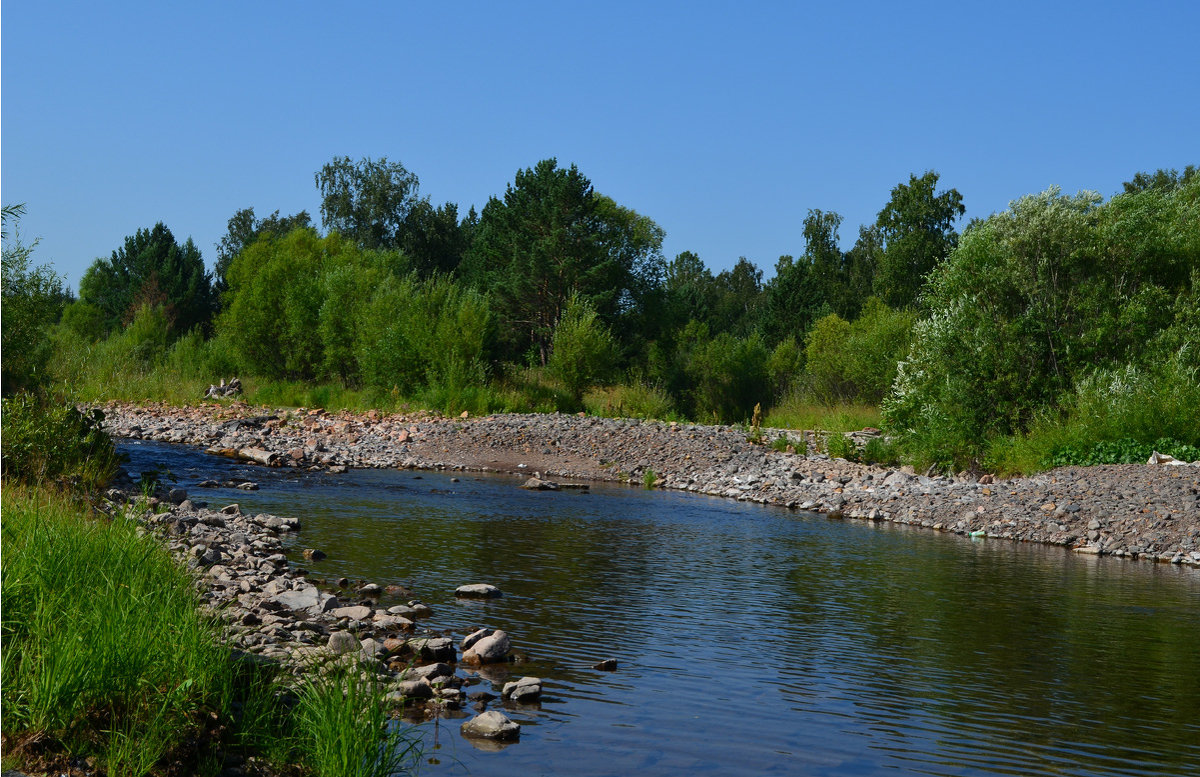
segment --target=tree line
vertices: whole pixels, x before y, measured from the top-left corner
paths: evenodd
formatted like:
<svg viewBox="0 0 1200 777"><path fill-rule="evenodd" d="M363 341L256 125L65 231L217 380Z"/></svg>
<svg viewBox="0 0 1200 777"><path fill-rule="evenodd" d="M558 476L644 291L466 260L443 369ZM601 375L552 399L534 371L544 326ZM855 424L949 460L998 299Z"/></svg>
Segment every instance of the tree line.
<svg viewBox="0 0 1200 777"><path fill-rule="evenodd" d="M668 412L698 420L741 421L753 411L801 395L809 401L882 403L888 421L931 460L960 464L985 457L990 440L1023 433L1070 406L1073 394L1106 369L1158 369L1175 359L1184 388L1195 382L1196 301L1194 291L1200 254L1199 181L1194 169L1138 174L1113 198L1049 191L1016 200L1007 211L955 228L965 212L962 195L929 171L899 183L848 251L841 250L842 215L810 209L801 224L802 253L778 257L771 280L748 258L716 274L692 251L667 259L661 251L665 233L653 220L596 191L578 167L548 159L522 171L478 212L421 197L417 176L396 161L334 158L315 174L322 230L307 212L260 217L249 206L230 217L210 274L190 238L181 244L163 223L140 230L84 274L77 300L60 292L49 314L76 342L123 338L147 359L164 355L184 340L215 369L235 370L273 380L330 381L411 396L429 392L446 399L533 369L557 382L570 406L595 384L624 383L656 391Z"/></svg>

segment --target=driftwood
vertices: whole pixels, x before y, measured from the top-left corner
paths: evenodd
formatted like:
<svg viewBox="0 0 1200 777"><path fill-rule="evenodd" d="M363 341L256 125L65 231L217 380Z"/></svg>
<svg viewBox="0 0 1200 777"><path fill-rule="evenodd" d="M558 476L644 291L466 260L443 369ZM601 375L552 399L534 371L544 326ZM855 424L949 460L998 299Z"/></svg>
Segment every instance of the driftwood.
<svg viewBox="0 0 1200 777"><path fill-rule="evenodd" d="M227 384L223 378L219 385L210 385L203 396L206 398L214 398L219 399L237 396L242 393L242 386L239 378L234 377Z"/></svg>

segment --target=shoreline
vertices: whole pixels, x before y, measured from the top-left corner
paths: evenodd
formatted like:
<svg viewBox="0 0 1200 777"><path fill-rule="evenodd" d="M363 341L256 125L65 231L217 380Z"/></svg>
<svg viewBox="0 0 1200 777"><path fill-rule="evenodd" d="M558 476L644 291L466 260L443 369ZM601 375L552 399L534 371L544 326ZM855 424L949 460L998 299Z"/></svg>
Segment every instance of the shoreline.
<svg viewBox="0 0 1200 777"><path fill-rule="evenodd" d="M744 432L732 427L556 414L503 414L446 418L425 413L393 414L254 407L238 402L184 407L113 402L104 405L105 427L114 436L182 443L268 465L311 469L392 468L497 472L579 480L640 483L652 472L655 486L822 513L830 517L884 521L971 536L1064 546L1078 553L1200 566L1200 467L1135 464L1060 468L1032 476L992 482L914 474L910 470L859 464L818 454L791 454L750 442ZM765 437L785 433L798 440L801 432L763 429Z"/></svg>

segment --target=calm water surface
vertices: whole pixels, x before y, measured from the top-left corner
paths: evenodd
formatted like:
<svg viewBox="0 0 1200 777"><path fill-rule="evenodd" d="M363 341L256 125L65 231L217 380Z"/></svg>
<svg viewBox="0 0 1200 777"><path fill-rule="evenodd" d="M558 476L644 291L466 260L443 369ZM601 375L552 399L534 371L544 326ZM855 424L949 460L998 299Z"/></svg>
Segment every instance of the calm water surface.
<svg viewBox="0 0 1200 777"><path fill-rule="evenodd" d="M336 476L247 467L178 446L130 441L131 472L166 466L196 500L301 517L304 527L292 548L322 548L330 557L309 567L313 575L406 584L436 611L429 625L462 636L477 624L505 628L528 663L508 667L512 679L529 674L546 681L541 705L504 710L523 727L520 742L496 752L479 751L458 735L458 719L420 726L427 741L424 774L445 775L864 775L910 773L937 775L1200 775L1200 571L1162 565L1078 556L1058 549L961 538L900 527L853 522L693 495L594 484L589 494L528 492L512 477L364 470ZM498 585L505 597L485 602L456 602L453 588L474 581ZM193 488L202 479L240 475L262 484L258 492ZM589 668L607 657L621 662L613 674Z"/></svg>

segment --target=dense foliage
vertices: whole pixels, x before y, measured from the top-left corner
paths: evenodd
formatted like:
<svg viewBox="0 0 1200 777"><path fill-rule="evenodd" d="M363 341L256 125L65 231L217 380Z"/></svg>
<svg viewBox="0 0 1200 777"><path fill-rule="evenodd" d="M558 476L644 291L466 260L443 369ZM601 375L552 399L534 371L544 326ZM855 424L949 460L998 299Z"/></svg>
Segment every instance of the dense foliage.
<svg viewBox="0 0 1200 777"><path fill-rule="evenodd" d="M1200 180L1169 190L1154 188L1118 195L1106 203L1094 192L1068 196L1054 189L1014 201L1009 209L968 230L959 246L935 272L927 289L929 314L915 325L913 347L884 406L890 421L922 458L945 464L983 457L990 440L1027 431L1039 414L1055 407L1071 408L1071 394L1092 393L1089 382L1128 369L1158 374L1159 384L1195 385L1200 346L1195 284L1200 275ZM1167 416L1157 421L1163 430L1180 418Z"/></svg>
<svg viewBox="0 0 1200 777"><path fill-rule="evenodd" d="M90 398L112 395L186 396L199 382L238 372L269 401L427 404L446 410L587 410L740 422L760 406L778 423L885 424L910 462L925 464L1031 469L1086 448L1086 433L1145 445L1164 437L1195 446L1200 438L1184 408L1196 385L1200 224L1195 169L1138 174L1110 201L1095 193L1030 195L958 234L964 198L930 170L897 185L849 250L840 249L842 216L812 208L797 226L798 253L777 258L771 278L746 256L716 274L693 252L662 257L663 229L653 220L597 192L579 168L548 159L523 170L478 214L420 196L418 177L397 162L336 158L316 174L324 234L311 227L307 213L258 219L250 207L235 212L217 250L219 300L206 290L194 245L178 246L163 225L140 231L92 269L54 334L60 385ZM1136 385L1134 405L1161 411L1153 430L1110 395L1097 405L1093 385ZM43 344L56 316L54 278L43 276L38 319L32 328ZM86 341L111 328L112 335L96 345ZM815 421L810 406L831 408Z"/></svg>

